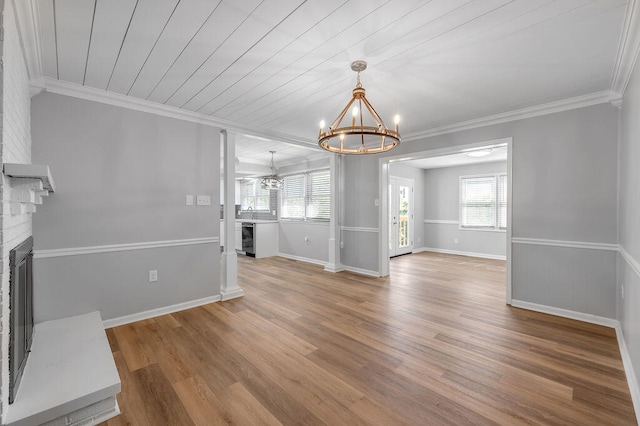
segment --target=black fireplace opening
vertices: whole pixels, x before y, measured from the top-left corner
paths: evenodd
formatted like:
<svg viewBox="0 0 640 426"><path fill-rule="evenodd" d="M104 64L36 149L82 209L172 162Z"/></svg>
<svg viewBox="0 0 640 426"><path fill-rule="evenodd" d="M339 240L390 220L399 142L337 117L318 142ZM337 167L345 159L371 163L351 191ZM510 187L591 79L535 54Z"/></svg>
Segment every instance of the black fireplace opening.
<svg viewBox="0 0 640 426"><path fill-rule="evenodd" d="M33 315L33 281L32 272L33 250L33 237L29 237L10 252L10 287L9 291L10 307L9 353L9 404L14 402L31 347L34 326Z"/></svg>

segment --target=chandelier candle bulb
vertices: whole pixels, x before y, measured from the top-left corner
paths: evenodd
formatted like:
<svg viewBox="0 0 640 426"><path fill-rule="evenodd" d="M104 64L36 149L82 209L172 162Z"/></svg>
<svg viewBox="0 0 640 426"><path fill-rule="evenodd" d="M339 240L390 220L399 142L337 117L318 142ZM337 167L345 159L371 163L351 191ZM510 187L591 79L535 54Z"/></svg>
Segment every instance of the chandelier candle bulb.
<svg viewBox="0 0 640 426"><path fill-rule="evenodd" d="M397 113L394 118L395 130L396 133L398 133L400 118L400 117Z"/></svg>

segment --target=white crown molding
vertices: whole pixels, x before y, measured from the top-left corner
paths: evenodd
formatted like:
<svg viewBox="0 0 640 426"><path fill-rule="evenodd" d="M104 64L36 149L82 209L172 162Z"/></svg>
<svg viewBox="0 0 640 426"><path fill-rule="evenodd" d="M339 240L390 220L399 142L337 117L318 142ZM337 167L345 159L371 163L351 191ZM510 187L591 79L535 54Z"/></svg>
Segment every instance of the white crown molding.
<svg viewBox="0 0 640 426"><path fill-rule="evenodd" d="M222 297L219 295L215 295L209 297L203 298L168 306L154 309L133 314L106 320L103 321L103 327L106 329L139 321L192 308L220 301Z"/></svg>
<svg viewBox="0 0 640 426"><path fill-rule="evenodd" d="M296 137L278 132L261 129L222 119L174 107L103 90L45 77L41 80L34 83L36 89L43 85L45 90L49 92L138 111L220 128L232 132L253 135L276 141L297 145L309 148L316 147L315 141Z"/></svg>
<svg viewBox="0 0 640 426"><path fill-rule="evenodd" d="M456 123L406 135L402 138L403 142L409 142L435 136L492 125L498 124L560 112L610 102L611 95L609 91L602 91L595 93L529 107L498 114Z"/></svg>
<svg viewBox="0 0 640 426"><path fill-rule="evenodd" d="M193 245L219 243L219 237L209 237L207 238L199 238L175 240L169 240L148 242L132 243L109 245L68 248L41 250L34 250L34 259L95 254L125 251L151 249L173 247Z"/></svg>
<svg viewBox="0 0 640 426"><path fill-rule="evenodd" d="M599 250L610 251L619 251L619 247L618 244L599 243L589 242L568 241L544 239L526 238L521 238L515 237L510 240L514 244L542 245L545 246L553 246L570 248Z"/></svg>
<svg viewBox="0 0 640 426"><path fill-rule="evenodd" d="M625 17L619 43L611 84L611 92L618 94L622 96L625 92L632 74L640 52L640 12L638 9L638 2L635 0L628 0Z"/></svg>
<svg viewBox="0 0 640 426"><path fill-rule="evenodd" d="M22 50L30 80L37 80L41 79L43 74L42 61L42 45L39 28L39 13L38 2L35 0L11 0L13 7Z"/></svg>
<svg viewBox="0 0 640 426"><path fill-rule="evenodd" d="M378 228L355 227L353 227L341 226L341 231L360 232L377 233L379 232Z"/></svg>

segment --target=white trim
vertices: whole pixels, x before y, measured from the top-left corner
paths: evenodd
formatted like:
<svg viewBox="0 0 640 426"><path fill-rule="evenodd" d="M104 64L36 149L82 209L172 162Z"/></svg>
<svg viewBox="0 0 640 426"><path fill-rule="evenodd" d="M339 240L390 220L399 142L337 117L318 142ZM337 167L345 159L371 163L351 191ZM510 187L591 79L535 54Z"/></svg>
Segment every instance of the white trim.
<svg viewBox="0 0 640 426"><path fill-rule="evenodd" d="M334 264L326 263L323 270L331 273L335 273L340 272L345 270L344 266L342 264L338 263L339 264Z"/></svg>
<svg viewBox="0 0 640 426"><path fill-rule="evenodd" d="M403 136L403 142L407 142L424 139L430 137L467 130L529 118L586 107L609 102L611 96L609 90L575 97L511 111L452 124L430 129L425 131L413 133Z"/></svg>
<svg viewBox="0 0 640 426"><path fill-rule="evenodd" d="M315 259L307 258L305 257L292 255L278 252L277 256L292 260L304 262L318 265L323 266L323 267L327 265L327 262Z"/></svg>
<svg viewBox="0 0 640 426"><path fill-rule="evenodd" d="M640 263L631 256L621 244L619 247L619 251L621 255L636 274L640 277ZM640 416L640 411L638 411L638 412Z"/></svg>
<svg viewBox="0 0 640 426"><path fill-rule="evenodd" d="M513 299L510 306L557 316L576 320L612 328L616 328L619 324L618 320L585 313L544 305L529 302Z"/></svg>
<svg viewBox="0 0 640 426"><path fill-rule="evenodd" d="M521 238L515 237L510 239L513 244L526 244L533 245L554 246L570 248L587 249L611 251L618 251L619 248L618 244L599 243L589 242L568 241L544 239L526 238Z"/></svg>
<svg viewBox="0 0 640 426"><path fill-rule="evenodd" d="M41 250L34 250L34 259L58 257L94 254L124 251L151 249L203 244L208 244L219 243L219 237L208 237L206 238L197 238L177 240L170 240L134 243L94 246Z"/></svg>
<svg viewBox="0 0 640 426"><path fill-rule="evenodd" d="M18 0L12 2L17 28L24 60L27 67L30 80L38 80L42 78L42 53L41 55L42 47L39 20L39 13L38 2L35 0Z"/></svg>
<svg viewBox="0 0 640 426"><path fill-rule="evenodd" d="M299 138L283 133L261 129L222 119L150 101L67 82L44 77L43 81L45 90L49 92L110 105L196 123L222 128L229 131L258 136L309 148L318 148L315 140Z"/></svg>
<svg viewBox="0 0 640 426"><path fill-rule="evenodd" d="M640 416L640 392L640 388L629 351L622 331L621 324L618 322L615 327L616 334L619 346L621 356L633 404L637 420Z"/></svg>
<svg viewBox="0 0 640 426"><path fill-rule="evenodd" d="M517 300L513 300L510 306L557 316L608 327L615 329L620 352L627 381L635 413L640 413L640 389L629 352L625 342L620 322L614 319L559 308L543 305Z"/></svg>
<svg viewBox="0 0 640 426"><path fill-rule="evenodd" d="M345 265L343 265L343 270L359 274L373 277L377 278L381 277L380 273L377 271L368 270L360 268L353 267Z"/></svg>
<svg viewBox="0 0 640 426"><path fill-rule="evenodd" d="M220 301L222 296L216 295L208 297L194 300L154 309L111 319L104 320L103 325L105 329L114 327L139 321L188 309Z"/></svg>
<svg viewBox="0 0 640 426"><path fill-rule="evenodd" d="M341 231L362 232L377 233L379 232L378 228L357 227L353 227L341 226Z"/></svg>
<svg viewBox="0 0 640 426"><path fill-rule="evenodd" d="M614 93L621 97L625 92L629 82L640 52L640 13L638 9L636 0L629 0L625 14L623 28L621 32L611 85L612 98Z"/></svg>
<svg viewBox="0 0 640 426"><path fill-rule="evenodd" d="M245 293L244 293L243 289L239 288L240 287L235 287L235 288L228 290L221 289L221 301L225 301L241 297L243 297Z"/></svg>
<svg viewBox="0 0 640 426"><path fill-rule="evenodd" d="M459 225L459 221L457 220L440 220L426 219L425 218L424 223L431 224L440 224L455 225Z"/></svg>
<svg viewBox="0 0 640 426"><path fill-rule="evenodd" d="M502 255L485 254L483 253L468 252L453 250L444 249L427 247L423 247L418 250L414 250L414 253L419 252L426 251L438 253L457 255L490 259L502 260L506 260L506 256Z"/></svg>

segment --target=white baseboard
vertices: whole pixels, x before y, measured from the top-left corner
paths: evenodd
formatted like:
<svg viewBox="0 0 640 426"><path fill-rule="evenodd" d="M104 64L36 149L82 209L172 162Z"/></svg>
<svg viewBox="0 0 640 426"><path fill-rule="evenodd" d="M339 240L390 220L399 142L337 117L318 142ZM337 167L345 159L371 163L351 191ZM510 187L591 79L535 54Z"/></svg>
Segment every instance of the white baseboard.
<svg viewBox="0 0 640 426"><path fill-rule="evenodd" d="M277 256L293 260L299 261L325 266L327 265L327 262L322 261L315 259L298 256L293 255L284 253L278 253Z"/></svg>
<svg viewBox="0 0 640 426"><path fill-rule="evenodd" d="M363 275L365 275L378 278L381 276L379 272L370 270L343 265L343 270Z"/></svg>
<svg viewBox="0 0 640 426"><path fill-rule="evenodd" d="M639 425L640 423L640 388L630 355L624 337L620 323L619 322L615 328L618 342L625 372L634 408Z"/></svg>
<svg viewBox="0 0 640 426"><path fill-rule="evenodd" d="M159 316L184 310L203 305L220 301L222 297L219 295L203 298L168 306L120 317L104 320L103 323L105 329L127 324Z"/></svg>
<svg viewBox="0 0 640 426"><path fill-rule="evenodd" d="M513 299L512 300L511 306L562 317L581 321L598 325L600 325L612 328L616 328L620 324L617 320L609 318L560 308L544 305Z"/></svg>
<svg viewBox="0 0 640 426"><path fill-rule="evenodd" d="M221 301L225 301L241 297L243 297L245 293L244 292L241 288L237 287L233 289L225 291L226 290L221 290Z"/></svg>
<svg viewBox="0 0 640 426"><path fill-rule="evenodd" d="M506 260L506 256L502 255L497 255L480 253L459 251L453 250L444 249L427 247L422 247L413 251L413 253L423 252L426 251L446 254L459 255L465 256L482 258L500 260Z"/></svg>
<svg viewBox="0 0 640 426"><path fill-rule="evenodd" d="M585 322L608 327L615 329L624 369L628 384L636 416L640 421L640 388L630 355L625 341L620 322L614 319L569 310L538 304L517 300L512 300L511 306L530 310Z"/></svg>
<svg viewBox="0 0 640 426"><path fill-rule="evenodd" d="M335 273L340 272L345 270L343 265L339 263L335 264L326 263L324 267L324 269L325 271Z"/></svg>

